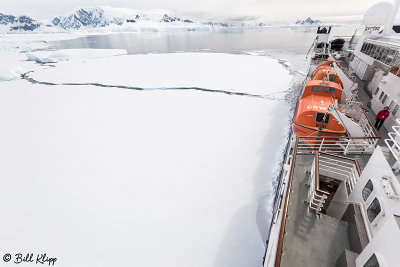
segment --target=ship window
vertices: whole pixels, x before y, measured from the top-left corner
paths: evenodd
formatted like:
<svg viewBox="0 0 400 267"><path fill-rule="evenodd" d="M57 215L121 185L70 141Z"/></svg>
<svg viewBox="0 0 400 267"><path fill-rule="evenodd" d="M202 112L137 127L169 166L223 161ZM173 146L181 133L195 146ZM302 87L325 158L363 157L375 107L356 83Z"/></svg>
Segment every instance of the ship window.
<svg viewBox="0 0 400 267"><path fill-rule="evenodd" d="M396 51L397 50L391 49L389 49L386 59L386 62L385 63L389 65L393 62Z"/></svg>
<svg viewBox="0 0 400 267"><path fill-rule="evenodd" d="M316 115L316 122L317 122L321 123L325 115L325 113L319 112ZM330 114L326 114L325 121L325 123L329 123Z"/></svg>
<svg viewBox="0 0 400 267"><path fill-rule="evenodd" d="M373 45L371 44L369 44L367 49L366 54L370 55L373 50Z"/></svg>
<svg viewBox="0 0 400 267"><path fill-rule="evenodd" d="M375 95L377 95L380 89L378 86L375 92Z"/></svg>
<svg viewBox="0 0 400 267"><path fill-rule="evenodd" d="M377 60L381 60L382 57L385 49L384 47L379 46L379 49L377 51L376 58Z"/></svg>
<svg viewBox="0 0 400 267"><path fill-rule="evenodd" d="M393 58L395 58L394 61L394 65L396 65L400 64L400 51L397 51L396 56Z"/></svg>
<svg viewBox="0 0 400 267"><path fill-rule="evenodd" d="M362 47L361 52L363 52L364 53L366 49L367 44L365 42Z"/></svg>
<svg viewBox="0 0 400 267"><path fill-rule="evenodd" d="M381 56L380 61L383 61L381 62L386 63L387 56L389 52L389 48L384 48L382 54L382 58Z"/></svg>
<svg viewBox="0 0 400 267"><path fill-rule="evenodd" d="M396 105L392 112L393 115L397 115L395 114L397 113L399 109L399 105Z"/></svg>
<svg viewBox="0 0 400 267"><path fill-rule="evenodd" d="M391 65L394 67L392 67L390 72L400 77L400 70L399 72L400 64L400 54L398 51L396 55L393 55L393 61Z"/></svg>
<svg viewBox="0 0 400 267"><path fill-rule="evenodd" d="M364 54L365 52L365 54L369 54L369 53L371 49L371 44L367 43L365 50Z"/></svg>
<svg viewBox="0 0 400 267"><path fill-rule="evenodd" d="M325 87L324 90L325 93L334 94L335 92L335 88L327 87Z"/></svg>
<svg viewBox="0 0 400 267"><path fill-rule="evenodd" d="M388 96L385 94L382 100L382 104L385 104L386 101Z"/></svg>
<svg viewBox="0 0 400 267"><path fill-rule="evenodd" d="M329 81L334 82L336 79L336 75L334 74L330 74L329 77Z"/></svg>
<svg viewBox="0 0 400 267"><path fill-rule="evenodd" d="M368 53L369 56L373 57L373 55L375 51L376 46L373 44L371 44L371 47Z"/></svg>
<svg viewBox="0 0 400 267"><path fill-rule="evenodd" d="M376 50L376 53L374 55L376 56L374 58L378 60L380 59L382 52L382 47L380 46L378 46Z"/></svg>
<svg viewBox="0 0 400 267"><path fill-rule="evenodd" d="M322 87L318 86L312 86L311 91L312 92L321 92L322 91Z"/></svg>
<svg viewBox="0 0 400 267"><path fill-rule="evenodd" d="M374 45L374 51L372 57L375 59L377 59L379 53L380 47L381 46Z"/></svg>
<svg viewBox="0 0 400 267"><path fill-rule="evenodd" d="M379 263L378 262L377 258L375 254L373 254L363 266L364 267L380 267Z"/></svg>
<svg viewBox="0 0 400 267"><path fill-rule="evenodd" d="M368 180L367 184L365 186L362 191L362 196L364 200L365 201L366 201L373 190L373 185L371 180Z"/></svg>
<svg viewBox="0 0 400 267"><path fill-rule="evenodd" d="M379 99L380 101L383 97L384 95L384 92L381 92L380 97L379 95Z"/></svg>
<svg viewBox="0 0 400 267"><path fill-rule="evenodd" d="M368 43L365 43L365 46L363 51L361 51L365 54L366 54L368 49L369 45Z"/></svg>
<svg viewBox="0 0 400 267"><path fill-rule="evenodd" d="M367 210L367 214L368 216L369 222L373 222L378 215L381 211L381 206L377 198L375 198L370 205Z"/></svg>
<svg viewBox="0 0 400 267"><path fill-rule="evenodd" d="M389 105L388 108L389 106L389 111L391 109L394 103L394 101L392 100Z"/></svg>
<svg viewBox="0 0 400 267"><path fill-rule="evenodd" d="M374 45L374 50L372 56L375 60L376 58L377 60L379 52L381 47L376 45Z"/></svg>

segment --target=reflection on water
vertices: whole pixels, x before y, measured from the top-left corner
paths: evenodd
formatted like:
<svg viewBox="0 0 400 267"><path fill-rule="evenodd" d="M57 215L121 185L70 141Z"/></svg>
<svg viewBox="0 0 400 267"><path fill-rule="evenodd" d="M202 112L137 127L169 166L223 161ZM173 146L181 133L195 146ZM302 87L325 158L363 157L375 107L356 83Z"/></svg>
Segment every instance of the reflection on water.
<svg viewBox="0 0 400 267"><path fill-rule="evenodd" d="M299 54L306 54L315 37L316 28L291 28L286 28L240 29L209 32L194 31L182 32L148 32L126 33L116 33L101 35L93 35L70 40L66 40L54 43L53 49L89 48L110 49L126 49L129 54L157 53L209 51L228 53L240 53L244 51L249 51L271 49ZM339 27L333 29L332 35L350 35L354 33L354 28L350 27Z"/></svg>

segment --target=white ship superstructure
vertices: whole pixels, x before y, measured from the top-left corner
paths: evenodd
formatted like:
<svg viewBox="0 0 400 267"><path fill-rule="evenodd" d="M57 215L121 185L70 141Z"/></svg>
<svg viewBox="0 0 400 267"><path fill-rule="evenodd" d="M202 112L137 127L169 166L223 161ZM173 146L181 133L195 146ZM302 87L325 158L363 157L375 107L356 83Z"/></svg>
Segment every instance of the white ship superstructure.
<svg viewBox="0 0 400 267"><path fill-rule="evenodd" d="M348 50L346 54L351 70L366 86L372 98L371 103L372 110L376 113L380 111L384 106L388 106L391 113L390 117L384 122L384 128L389 129L396 124L396 119L400 118L400 114L399 110L400 106L400 37L399 26L394 25L395 16L400 4L397 0L388 17L386 14L387 20L383 26L366 25L362 35L354 37L352 45L355 50Z"/></svg>

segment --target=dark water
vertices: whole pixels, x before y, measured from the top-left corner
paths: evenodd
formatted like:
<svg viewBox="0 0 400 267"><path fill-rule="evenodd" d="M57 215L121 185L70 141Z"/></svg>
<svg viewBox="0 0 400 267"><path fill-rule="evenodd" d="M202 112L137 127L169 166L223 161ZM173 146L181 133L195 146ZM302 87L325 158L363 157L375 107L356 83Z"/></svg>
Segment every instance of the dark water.
<svg viewBox="0 0 400 267"><path fill-rule="evenodd" d="M297 54L306 54L316 36L316 28L296 28L267 28L259 29L229 30L209 32L210 31L151 32L123 33L115 33L100 35L93 35L70 40L66 40L54 43L53 49L91 48L106 49L126 49L129 54L161 53L209 51L228 53L241 53L245 51L270 50L286 51ZM350 27L339 27L333 29L331 35L350 35L354 32L354 28Z"/></svg>

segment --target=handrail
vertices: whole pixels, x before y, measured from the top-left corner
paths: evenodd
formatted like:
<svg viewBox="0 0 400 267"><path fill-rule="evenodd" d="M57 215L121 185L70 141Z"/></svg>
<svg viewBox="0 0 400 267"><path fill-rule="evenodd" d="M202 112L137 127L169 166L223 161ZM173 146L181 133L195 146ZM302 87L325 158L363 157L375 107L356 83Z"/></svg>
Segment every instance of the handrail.
<svg viewBox="0 0 400 267"><path fill-rule="evenodd" d="M283 195L284 189L282 192L282 190L286 183L284 182L286 181L285 177L288 177L285 172L285 163L289 163L291 164L293 157L293 155L289 155L291 151L290 151L292 147L292 136L294 135L292 131L290 130L287 144L286 144L283 161L283 165L281 167L279 175L277 176L279 181L279 182L276 188L276 192L274 197L273 206L272 218L270 224L268 235L266 242L266 248L263 259L263 264L264 266L265 262L269 248L271 235L275 222L276 224L277 217L280 212L281 204L282 206Z"/></svg>
<svg viewBox="0 0 400 267"><path fill-rule="evenodd" d="M319 155L318 151L315 151L315 161L314 159L315 167L315 184L316 190L319 190Z"/></svg>
<svg viewBox="0 0 400 267"><path fill-rule="evenodd" d="M321 193L328 195L330 195L330 193L322 190L320 189L319 172L319 151L315 151L315 161L314 159L315 165L315 191Z"/></svg>
<svg viewBox="0 0 400 267"><path fill-rule="evenodd" d="M279 235L278 243L276 253L274 266L276 267L280 267L282 253L283 251L283 244L285 231L287 216L288 211L289 197L292 185L293 179L294 170L296 161L297 148L299 139L300 138L296 137L295 145L294 147L293 156L290 169L290 174L288 180L288 184L286 192L283 210L281 226L280 228Z"/></svg>
<svg viewBox="0 0 400 267"><path fill-rule="evenodd" d="M322 139L326 138L333 139L360 139L358 140L365 139L381 139L381 136L370 136L360 137L342 136L301 136L302 139Z"/></svg>
<svg viewBox="0 0 400 267"><path fill-rule="evenodd" d="M333 154L332 153L319 151L319 154L324 154L326 155L335 157L340 158L345 160L349 160L354 162L359 176L361 175L361 169L359 163L356 159L351 158L339 155Z"/></svg>
<svg viewBox="0 0 400 267"><path fill-rule="evenodd" d="M361 107L363 109L365 116L370 124L370 125L374 125L373 124L370 119L367 115L366 113L368 112L365 108ZM379 133L376 129L375 127L372 127L373 130L375 135L381 139L381 135Z"/></svg>

